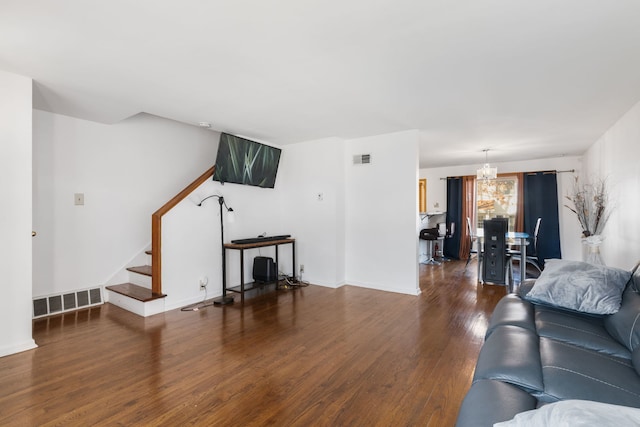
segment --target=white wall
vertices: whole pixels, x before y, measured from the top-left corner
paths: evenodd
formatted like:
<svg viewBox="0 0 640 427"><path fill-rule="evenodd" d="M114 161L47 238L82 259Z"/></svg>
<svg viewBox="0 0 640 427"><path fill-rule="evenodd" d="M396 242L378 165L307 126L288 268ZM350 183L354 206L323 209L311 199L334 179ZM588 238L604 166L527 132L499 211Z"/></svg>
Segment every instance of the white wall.
<svg viewBox="0 0 640 427"><path fill-rule="evenodd" d="M418 131L407 131L347 141L346 157L346 283L366 287L410 294L419 294L416 229L418 206ZM371 154L371 165L352 165L352 155Z"/></svg>
<svg viewBox="0 0 640 427"><path fill-rule="evenodd" d="M115 125L106 125L41 111L33 110L34 152L33 223L38 235L33 248L33 296L40 296L103 285L131 259L151 244L151 214L215 163L218 133L144 114L140 114ZM85 193L85 206L74 206L74 193Z"/></svg>
<svg viewBox="0 0 640 427"><path fill-rule="evenodd" d="M143 114L114 125L105 125L35 110L35 149L34 222L41 238L34 249L34 295L39 296L128 280L119 272L150 245L151 214L199 176L215 162L219 133ZM166 293L165 308L172 309L203 299L206 293L200 290L199 279L208 278L207 297L215 297L222 293L219 206L216 198L207 200L200 208L197 203L210 194L222 194L234 211L232 216L225 215L225 242L238 238L254 237L260 234L294 234L283 217L282 180L279 173L274 190L208 181L163 218L162 291ZM239 285L239 252L229 251L228 286ZM274 248L245 251L245 282L251 282L252 258L257 255L274 256ZM286 245L279 249L281 271L292 273L291 247ZM85 206L74 206L72 195L77 192L85 192ZM287 154L283 153L279 167L286 170Z"/></svg>
<svg viewBox="0 0 640 427"><path fill-rule="evenodd" d="M581 174L582 165L581 157L567 157L540 159L525 161L497 163L490 164L497 167L499 173L553 170L569 170L574 169L576 173L561 173L557 175L558 181L559 217L560 227L561 251L564 259L582 260L581 230L575 215L564 206L566 201L565 196L572 188L575 174ZM427 178L427 205L428 211L436 210L434 204L439 204L439 210L446 211L446 180L439 179L451 176L474 175L480 164L476 165L471 165L424 169L420 169L420 178Z"/></svg>
<svg viewBox="0 0 640 427"><path fill-rule="evenodd" d="M597 141L590 148L584 156L585 170L583 178L590 180L602 178L607 180L609 190L609 198L613 209L612 214L603 232L605 239L601 252L606 265L629 269L640 259L640 222L637 217L640 210L640 169L637 162L640 157L640 102L622 117Z"/></svg>
<svg viewBox="0 0 640 427"><path fill-rule="evenodd" d="M227 183L223 185L210 179L163 217L162 250L163 292L167 294L166 309L177 308L203 299L206 292L199 290L199 279L208 277L207 298L222 295L222 275L220 225L220 206L217 198L211 198L203 202L201 207L196 205L206 197L214 194L223 196L227 205L233 209L232 214L223 209L224 235L225 244L234 239L254 237L264 233L271 235L294 234L287 223L280 214L282 203L282 179L279 172L273 189ZM227 287L239 286L240 282L240 251L227 250ZM252 282L253 256L267 256L275 258L275 247L245 250L244 283ZM291 245L282 245L279 249L279 270L286 274L292 274ZM287 154L283 151L280 168L287 163Z"/></svg>
<svg viewBox="0 0 640 427"><path fill-rule="evenodd" d="M163 290L167 295L166 308L170 309L201 300L206 294L199 289L199 279L208 277L207 297L214 297L222 294L219 204L214 197L198 208L197 203L210 194L222 195L235 212L231 215L224 213L225 241L256 236L264 233L268 235L291 234L296 240L296 266L291 265L291 245L282 245L279 250L279 270L286 274L298 273L299 264L305 264L303 279L314 284L333 287L349 284L412 294L418 294L416 238L418 134L413 131L347 141L335 138L284 146L275 188L269 189L208 181L163 218ZM227 251L227 286L237 286L240 282L238 251ZM245 282L252 282L252 258L259 255L275 257L274 247L245 251ZM372 154L372 165L352 165L352 156L355 152Z"/></svg>
<svg viewBox="0 0 640 427"><path fill-rule="evenodd" d="M305 265L304 280L323 286L336 287L347 284L412 294L419 293L417 274L417 241L416 237L418 133L412 131L346 141L336 138L305 142L284 146L275 190L256 189L251 187L226 185L218 188L236 212L233 224L225 223L225 240L255 236L264 232L268 234L290 234L296 238L296 274L300 263ZM237 254L229 252L229 285L238 284ZM289 246L282 246L280 256L281 267L288 275L291 271ZM352 165L352 155L366 153L373 155L372 165ZM214 217L212 234L218 236L218 206L215 200L211 207ZM248 252L245 273L250 282L250 260L256 253ZM209 256L216 260L220 257L218 249L213 248ZM202 195L214 193L215 188L198 190ZM261 255L273 256L271 250L263 250ZM198 285L195 274L189 287ZM210 273L217 277L219 273L216 269Z"/></svg>
<svg viewBox="0 0 640 427"><path fill-rule="evenodd" d="M32 239L31 235L32 227L32 87L32 79L0 71L0 151L0 199L2 203L0 210L0 272L0 326L0 357L36 347L32 337L32 280L31 261Z"/></svg>
<svg viewBox="0 0 640 427"><path fill-rule="evenodd" d="M219 206L216 199L209 200L201 207L196 207L198 201L210 194L222 194L229 205L234 208L233 220L225 213L225 241L260 235L291 234L296 240L296 274L299 264L305 264L303 279L315 284L333 287L348 284L411 294L419 293L416 237L418 137L417 130L353 140L327 139L284 146L275 189L266 189L230 184L207 182L163 219L163 291L167 293L167 308L177 307L204 297L198 286L199 278L209 277L208 297L221 294L221 275L219 237ZM239 252L228 251L228 286L239 285ZM257 255L274 256L273 247L245 252L245 282L251 282L252 258ZM288 275L292 272L290 245L280 247L280 270ZM370 153L373 159L371 165L352 165L352 155Z"/></svg>
<svg viewBox="0 0 640 427"><path fill-rule="evenodd" d="M282 180L283 200L281 216L286 219L285 231L297 238L297 269L301 263L306 267L302 279L322 286L337 287L344 284L345 266L345 172L344 162L346 145L344 140L334 138L289 145L285 147L284 156L285 160L278 177Z"/></svg>
<svg viewBox="0 0 640 427"><path fill-rule="evenodd" d="M214 198L197 208L196 203L209 194L222 194L234 209L233 222L225 215L225 241L263 234L291 234L296 238L297 264L305 264L304 279L320 285L335 287L347 284L410 294L419 294L417 256L417 181L420 176L428 179L427 197L428 209L446 209L446 184L440 177L474 174L476 165L418 170L418 131L410 131L345 141L337 138L284 146L275 190L208 181L163 219L163 290L168 294L167 309L184 305L205 297L198 284L201 277L209 278L208 297L221 293L218 203ZM33 194L33 226L40 234L33 241L33 295L40 296L104 284L133 257L150 244L150 214L214 163L219 133L142 114L116 125L109 126L35 110L33 114L34 171ZM610 264L628 268L638 256L640 243L634 216L639 204L635 197L640 179L632 161L637 158L640 108L636 106L594 145L585 156L588 172L610 177L617 209L605 233L604 258ZM501 172L574 169L586 174L579 156L496 164ZM563 258L581 259L580 226L571 212L561 206L560 222ZM229 287L239 284L239 254L229 252ZM256 255L273 256L273 248L247 252L245 269L246 281L251 281L251 259ZM288 275L292 271L290 246L280 248L280 270ZM560 205L572 184L573 174L559 174ZM353 154L372 154L371 165L352 165ZM73 193L85 192L85 207L73 206ZM31 318L31 291L23 304ZM13 135L14 130L3 124L3 133ZM14 77L3 76L15 90Z"/></svg>

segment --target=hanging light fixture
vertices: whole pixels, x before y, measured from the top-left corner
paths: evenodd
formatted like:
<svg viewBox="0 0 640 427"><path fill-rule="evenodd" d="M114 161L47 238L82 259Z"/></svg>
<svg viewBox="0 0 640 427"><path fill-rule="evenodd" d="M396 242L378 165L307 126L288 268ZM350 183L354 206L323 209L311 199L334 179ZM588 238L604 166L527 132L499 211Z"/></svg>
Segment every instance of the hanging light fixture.
<svg viewBox="0 0 640 427"><path fill-rule="evenodd" d="M489 149L484 149L485 155L485 163L482 168L477 170L477 179L482 180L489 180L497 178L497 167L490 167L488 160L488 153Z"/></svg>

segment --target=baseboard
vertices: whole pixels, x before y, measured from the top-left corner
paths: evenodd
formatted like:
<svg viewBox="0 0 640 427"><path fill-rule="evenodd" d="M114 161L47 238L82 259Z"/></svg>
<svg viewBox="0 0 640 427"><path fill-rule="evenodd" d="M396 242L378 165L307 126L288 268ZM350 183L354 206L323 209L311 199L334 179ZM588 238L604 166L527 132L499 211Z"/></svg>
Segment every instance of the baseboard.
<svg viewBox="0 0 640 427"><path fill-rule="evenodd" d="M416 296L421 294L421 290L418 288L393 288L382 285L350 281L346 284L349 285L364 288L396 293L405 294L409 295Z"/></svg>
<svg viewBox="0 0 640 427"><path fill-rule="evenodd" d="M203 301L202 295L197 297L193 297L184 299L179 301L171 302L165 305L165 311L175 310L189 305L199 303ZM207 300L215 299L221 296L221 293L216 295L208 295ZM227 295L233 296L235 294L230 291ZM238 296L239 298L239 293Z"/></svg>
<svg viewBox="0 0 640 427"><path fill-rule="evenodd" d="M333 284L321 282L311 281L306 280L304 281L313 285L325 287L335 289L342 287L345 284L343 283L337 283Z"/></svg>
<svg viewBox="0 0 640 427"><path fill-rule="evenodd" d="M9 345L10 346L4 346L0 347L0 357L8 356L9 355L14 354L33 349L38 347L33 339L30 339L21 343Z"/></svg>

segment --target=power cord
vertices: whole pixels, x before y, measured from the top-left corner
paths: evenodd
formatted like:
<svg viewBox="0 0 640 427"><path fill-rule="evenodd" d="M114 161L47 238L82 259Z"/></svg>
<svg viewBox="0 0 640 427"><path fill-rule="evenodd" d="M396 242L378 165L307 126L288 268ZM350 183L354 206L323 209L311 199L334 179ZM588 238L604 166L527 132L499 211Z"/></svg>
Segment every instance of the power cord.
<svg viewBox="0 0 640 427"><path fill-rule="evenodd" d="M302 275L300 275L300 279L290 276L284 275L283 271L279 271L279 278L277 284L277 289L293 289L301 287L306 287L310 285L310 283L302 280ZM205 295L202 301L197 303L186 306L181 308L181 311L185 312L188 311L198 311L203 308L214 305L213 302L206 303L208 293L208 289L205 285L204 289L205 291Z"/></svg>
<svg viewBox="0 0 640 427"><path fill-rule="evenodd" d="M277 285L278 289L292 289L300 287L304 287L309 286L309 283L296 278L291 276L284 275L283 272L279 271L279 279Z"/></svg>
<svg viewBox="0 0 640 427"><path fill-rule="evenodd" d="M206 303L208 293L208 289L207 286L204 286L205 293L203 301L181 308L181 311L199 311L199 309L214 305L213 302Z"/></svg>

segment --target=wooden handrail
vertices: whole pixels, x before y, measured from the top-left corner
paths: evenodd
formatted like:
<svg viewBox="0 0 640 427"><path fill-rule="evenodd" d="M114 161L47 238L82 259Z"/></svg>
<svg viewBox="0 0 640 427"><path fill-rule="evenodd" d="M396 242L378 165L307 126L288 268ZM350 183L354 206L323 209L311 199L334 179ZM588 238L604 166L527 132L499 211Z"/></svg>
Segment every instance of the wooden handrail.
<svg viewBox="0 0 640 427"><path fill-rule="evenodd" d="M157 293L162 293L161 288L161 240L162 216L168 212L197 188L208 179L213 176L215 169L214 165L194 181L155 212L152 215L152 292Z"/></svg>

